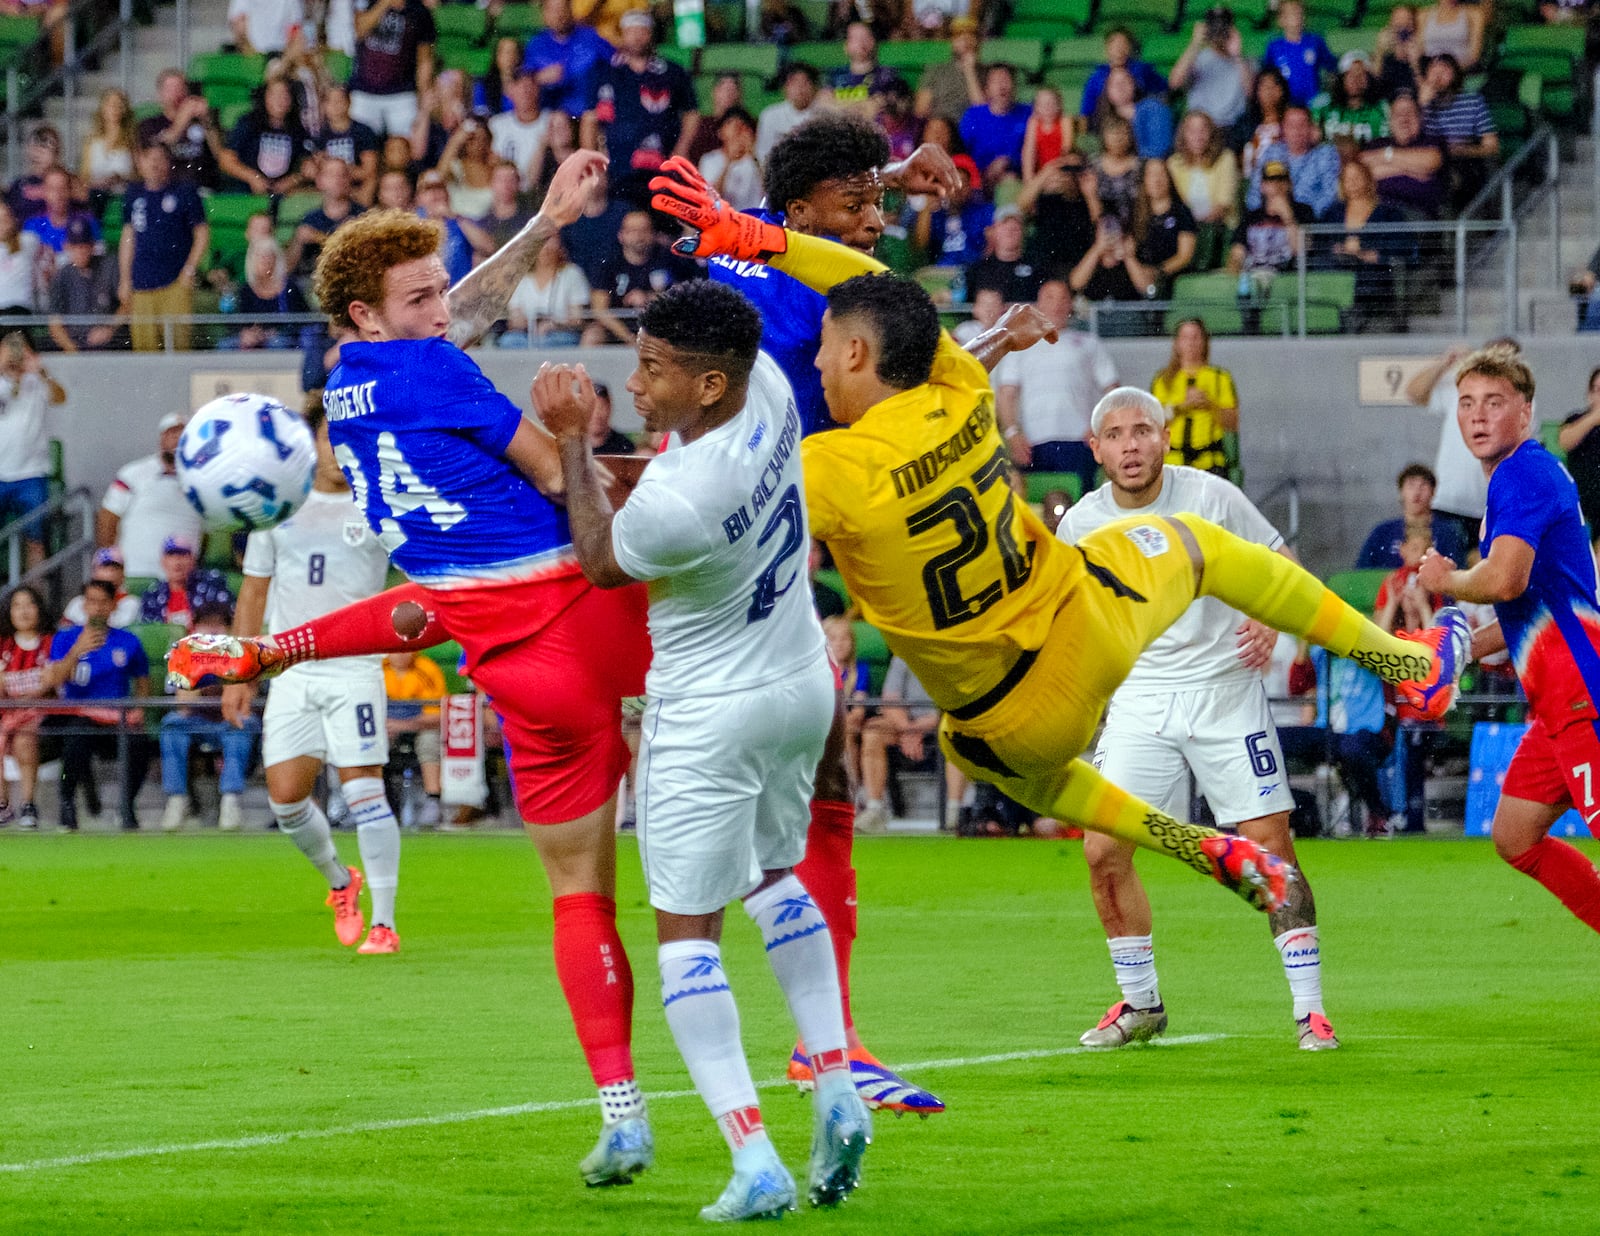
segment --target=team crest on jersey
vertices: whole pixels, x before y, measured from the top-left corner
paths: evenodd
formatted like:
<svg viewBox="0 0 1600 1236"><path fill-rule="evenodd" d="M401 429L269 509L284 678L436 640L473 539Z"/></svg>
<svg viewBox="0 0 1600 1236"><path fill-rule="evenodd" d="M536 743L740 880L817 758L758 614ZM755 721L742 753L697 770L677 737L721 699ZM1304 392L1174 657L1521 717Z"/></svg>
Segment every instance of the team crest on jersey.
<svg viewBox="0 0 1600 1236"><path fill-rule="evenodd" d="M1126 530L1124 534L1139 550L1146 558L1155 558L1168 552L1168 542L1166 534L1158 528L1148 525L1138 525Z"/></svg>
<svg viewBox="0 0 1600 1236"><path fill-rule="evenodd" d="M365 523L358 521L347 521L343 526L343 539L345 544L351 547L358 547L362 544L368 533L368 529Z"/></svg>

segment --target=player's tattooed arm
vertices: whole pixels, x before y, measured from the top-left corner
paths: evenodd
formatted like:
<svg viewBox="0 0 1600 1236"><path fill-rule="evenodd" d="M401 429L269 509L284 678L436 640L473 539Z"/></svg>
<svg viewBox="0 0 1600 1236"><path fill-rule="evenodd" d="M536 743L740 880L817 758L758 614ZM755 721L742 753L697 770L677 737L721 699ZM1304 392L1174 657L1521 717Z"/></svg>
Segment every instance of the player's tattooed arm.
<svg viewBox="0 0 1600 1236"><path fill-rule="evenodd" d="M599 587L614 588L637 582L618 565L612 546L613 507L605 492L604 481L597 469L587 434L596 399L593 384L581 366L552 365L542 364L532 386L532 401L536 412L556 439L565 491L565 502L574 552L587 578Z"/></svg>
<svg viewBox="0 0 1600 1236"><path fill-rule="evenodd" d="M1023 350L1042 340L1056 342L1059 333L1055 324L1035 307L1028 304L1016 304L1006 311L994 326L968 343L967 348L990 372L1009 353Z"/></svg>
<svg viewBox="0 0 1600 1236"><path fill-rule="evenodd" d="M510 297L521 279L532 270L539 251L562 228L578 219L606 164L606 157L593 151L577 151L561 162L539 213L511 240L452 287L446 295L452 318L447 337L463 349L482 337L505 313Z"/></svg>

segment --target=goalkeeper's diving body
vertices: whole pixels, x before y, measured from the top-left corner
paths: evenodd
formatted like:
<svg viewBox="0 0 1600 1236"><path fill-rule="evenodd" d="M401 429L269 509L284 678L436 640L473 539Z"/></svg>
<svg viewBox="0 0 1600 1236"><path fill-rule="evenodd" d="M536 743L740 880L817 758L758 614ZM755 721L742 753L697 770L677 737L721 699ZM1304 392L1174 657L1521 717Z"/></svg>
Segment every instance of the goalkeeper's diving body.
<svg viewBox="0 0 1600 1236"><path fill-rule="evenodd" d="M1105 526L1074 545L1057 541L1007 484L1008 457L995 423L993 397L985 367L940 329L936 309L920 286L856 251L732 211L685 161L673 159L654 182L655 205L698 231L677 244L681 253L768 263L828 297L817 364L831 416L848 430L809 437L801 443L805 492L813 535L826 542L852 596L944 712L939 738L945 754L969 776L990 783L1041 815L1062 819L1174 857L1233 888L1262 910L1277 909L1293 869L1252 843L1175 820L1116 787L1080 758L1109 700L1138 657L1199 595L1216 597L1259 621L1353 659L1386 680L1427 716L1447 712L1469 653L1465 615L1446 608L1437 626L1405 638L1381 630L1293 562L1197 517L1134 518Z"/></svg>

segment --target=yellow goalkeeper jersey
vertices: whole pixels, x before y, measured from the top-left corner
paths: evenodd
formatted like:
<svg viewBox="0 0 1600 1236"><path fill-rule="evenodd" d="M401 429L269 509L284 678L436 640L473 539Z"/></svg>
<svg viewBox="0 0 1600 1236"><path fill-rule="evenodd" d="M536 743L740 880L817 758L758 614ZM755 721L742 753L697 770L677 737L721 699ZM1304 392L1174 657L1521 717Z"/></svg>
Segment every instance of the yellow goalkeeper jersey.
<svg viewBox="0 0 1600 1236"><path fill-rule="evenodd" d="M928 382L878 403L851 427L806 437L801 448L811 533L826 542L853 598L943 710L965 711L1014 683L1043 644L1060 607L1085 571L1081 554L1056 539L1008 486L1009 457L996 426L992 390L983 364L943 333Z"/></svg>

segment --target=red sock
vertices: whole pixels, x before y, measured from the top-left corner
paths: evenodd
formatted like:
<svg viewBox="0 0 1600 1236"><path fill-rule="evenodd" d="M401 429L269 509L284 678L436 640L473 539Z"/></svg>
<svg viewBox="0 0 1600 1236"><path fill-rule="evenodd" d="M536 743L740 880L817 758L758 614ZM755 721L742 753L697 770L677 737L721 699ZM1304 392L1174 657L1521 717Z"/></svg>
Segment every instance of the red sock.
<svg viewBox="0 0 1600 1236"><path fill-rule="evenodd" d="M450 637L433 612L426 588L409 582L331 612L302 625L276 634L273 638L278 647L287 654L289 665L302 661L419 650L447 641ZM408 637L397 630L397 623L404 623L413 634ZM396 613L407 602L418 607L415 611Z"/></svg>
<svg viewBox="0 0 1600 1236"><path fill-rule="evenodd" d="M1600 873L1584 854L1567 843L1547 836L1515 859L1510 860L1512 866L1533 878L1546 888L1579 919L1595 931L1600 932Z"/></svg>
<svg viewBox="0 0 1600 1236"><path fill-rule="evenodd" d="M846 1028L853 1027L850 999L849 978L852 951L857 929L856 873L851 863L855 813L854 806L849 802L814 800L811 805L811 821L804 860L795 868L795 874L810 894L827 922L835 953Z"/></svg>
<svg viewBox="0 0 1600 1236"><path fill-rule="evenodd" d="M578 1038L596 1084L601 1087L634 1078L631 1054L631 1020L634 990L630 966L616 927L616 906L614 900L599 894L585 893L557 897L554 901L554 951L557 974L574 1021Z"/></svg>

